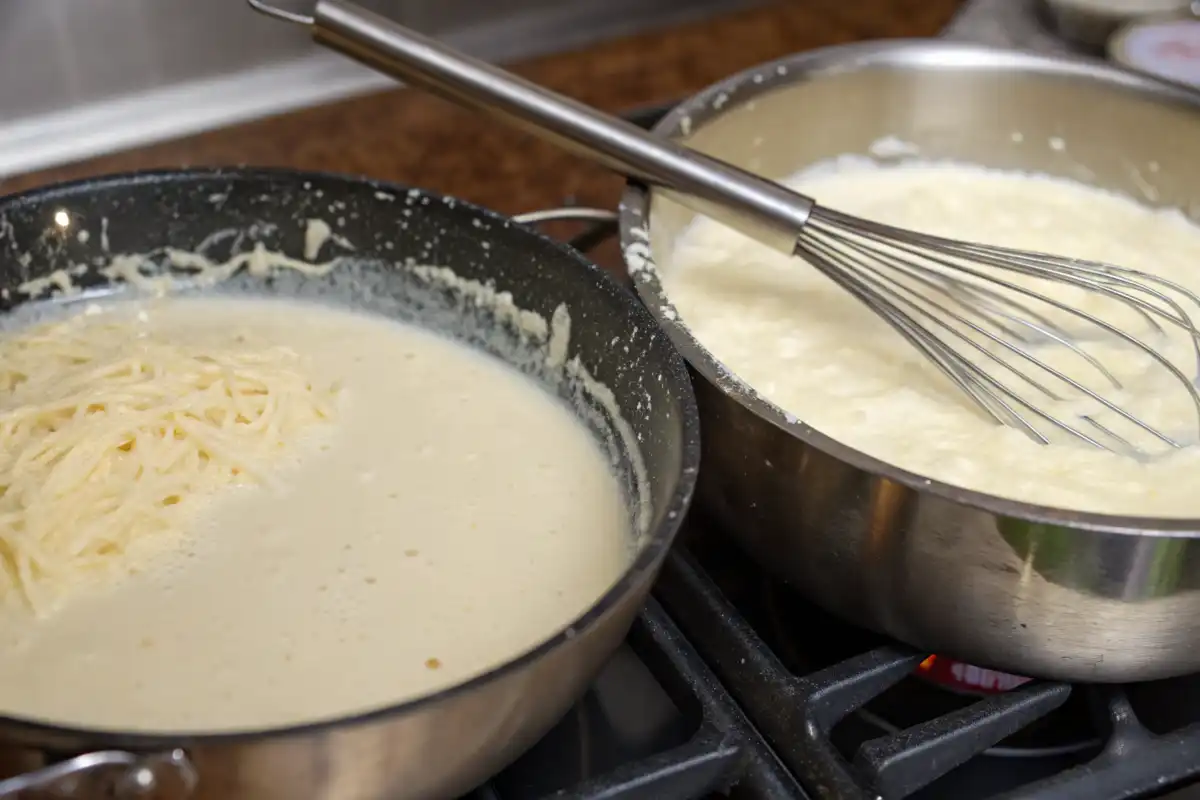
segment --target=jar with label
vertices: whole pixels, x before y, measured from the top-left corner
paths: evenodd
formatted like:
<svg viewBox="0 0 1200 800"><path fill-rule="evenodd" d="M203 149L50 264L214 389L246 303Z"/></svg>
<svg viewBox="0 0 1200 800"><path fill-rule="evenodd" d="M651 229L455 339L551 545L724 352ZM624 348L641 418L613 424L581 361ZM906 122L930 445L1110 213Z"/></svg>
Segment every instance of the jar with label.
<svg viewBox="0 0 1200 800"><path fill-rule="evenodd" d="M1200 18L1190 17L1149 20L1131 23L1121 28L1111 40L1108 48L1110 58L1119 64L1164 80L1200 88Z"/></svg>
<svg viewBox="0 0 1200 800"><path fill-rule="evenodd" d="M1096 50L1103 50L1110 38L1121 28L1133 22L1152 17L1181 16L1191 11L1197 0L1043 0L1049 20L1059 35L1077 45Z"/></svg>

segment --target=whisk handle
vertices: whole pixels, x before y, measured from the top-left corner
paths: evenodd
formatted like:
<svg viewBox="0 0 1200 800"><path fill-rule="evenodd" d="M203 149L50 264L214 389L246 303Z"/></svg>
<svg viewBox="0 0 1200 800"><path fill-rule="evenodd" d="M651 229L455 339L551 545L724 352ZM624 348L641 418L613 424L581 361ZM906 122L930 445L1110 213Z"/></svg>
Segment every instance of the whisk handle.
<svg viewBox="0 0 1200 800"><path fill-rule="evenodd" d="M468 108L485 113L628 176L673 193L680 203L724 223L790 255L813 207L813 201L778 184L660 137L460 52L345 0L319 0L311 18L296 21L311 22L314 40L376 69ZM264 11L262 0L251 4Z"/></svg>

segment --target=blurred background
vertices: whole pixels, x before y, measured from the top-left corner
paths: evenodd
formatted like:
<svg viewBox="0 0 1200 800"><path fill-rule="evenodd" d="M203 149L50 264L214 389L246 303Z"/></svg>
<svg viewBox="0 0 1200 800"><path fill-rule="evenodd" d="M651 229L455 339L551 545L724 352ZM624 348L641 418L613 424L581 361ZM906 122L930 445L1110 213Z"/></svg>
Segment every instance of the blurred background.
<svg viewBox="0 0 1200 800"><path fill-rule="evenodd" d="M14 178L55 168L55 178L153 164L257 162L311 167L357 168L409 181L427 173L389 172L380 159L401 126L439 119L438 141L445 141L462 119L392 94L374 94L396 84L341 56L314 46L304 29L272 21L251 11L244 0L0 0L0 180L8 191ZM836 42L895 36L945 36L999 46L1113 59L1125 65L1200 87L1200 0L689 0L356 0L362 4L476 56L518 68L558 89L620 113L638 104L674 101L712 81L764 60ZM300 114L268 135L241 137L237 125L291 111ZM304 141L360 159L315 159ZM64 172L61 168L120 153L139 155ZM272 0L279 7L309 13L316 0ZM173 151L149 154L148 144L182 141ZM1163 28L1148 21L1167 17L1191 21ZM195 135L221 130L227 135L199 143ZM353 113L333 102L357 96ZM436 155L421 149L420 165ZM1125 27L1147 21L1134 35ZM308 130L321 119L321 132Z"/></svg>
<svg viewBox="0 0 1200 800"><path fill-rule="evenodd" d="M249 11L244 0L0 0L0 175L21 172L323 102L390 85L388 80L310 43L303 29L274 23ZM363 4L487 59L505 61L535 57L756 4L755 0L360 0ZM278 5L307 11L312 0L279 0Z"/></svg>

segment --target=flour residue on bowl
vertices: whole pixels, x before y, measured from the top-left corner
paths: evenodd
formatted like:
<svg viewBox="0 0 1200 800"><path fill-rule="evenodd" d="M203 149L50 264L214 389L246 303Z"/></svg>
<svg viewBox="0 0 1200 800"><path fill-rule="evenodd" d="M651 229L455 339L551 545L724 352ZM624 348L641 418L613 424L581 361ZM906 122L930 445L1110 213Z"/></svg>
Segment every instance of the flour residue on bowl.
<svg viewBox="0 0 1200 800"><path fill-rule="evenodd" d="M345 250L354 250L353 245L344 236L334 233L328 222L320 218L310 218L305 223L304 246L304 260L310 262L316 261L327 242L332 242Z"/></svg>

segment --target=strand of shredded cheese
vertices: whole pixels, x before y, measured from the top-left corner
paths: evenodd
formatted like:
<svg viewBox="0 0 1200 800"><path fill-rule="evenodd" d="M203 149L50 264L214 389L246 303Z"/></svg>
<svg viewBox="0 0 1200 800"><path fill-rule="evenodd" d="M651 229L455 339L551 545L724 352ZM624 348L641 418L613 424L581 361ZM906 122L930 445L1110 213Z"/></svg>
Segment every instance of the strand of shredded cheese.
<svg viewBox="0 0 1200 800"><path fill-rule="evenodd" d="M143 558L179 536L202 498L227 485L267 482L271 465L309 428L333 420L336 387L317 388L304 376L299 355L285 348L187 343L164 339L130 319L80 316L0 337L0 604L22 602L41 615L51 610L75 587L95 579L108 579L135 572Z"/></svg>

